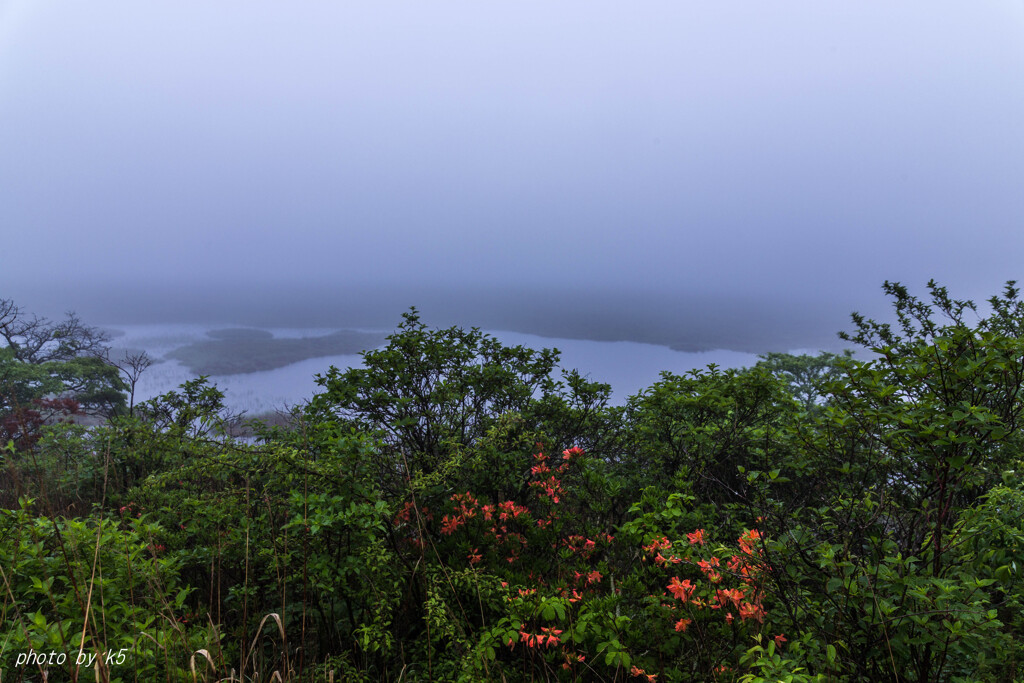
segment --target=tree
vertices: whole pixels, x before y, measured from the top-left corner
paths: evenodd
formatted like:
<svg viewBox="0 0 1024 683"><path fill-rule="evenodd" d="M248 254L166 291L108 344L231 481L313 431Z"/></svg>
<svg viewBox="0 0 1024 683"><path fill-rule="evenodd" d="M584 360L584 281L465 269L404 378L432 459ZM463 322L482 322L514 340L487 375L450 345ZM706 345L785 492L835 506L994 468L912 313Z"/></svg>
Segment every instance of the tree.
<svg viewBox="0 0 1024 683"><path fill-rule="evenodd" d="M632 434L631 473L637 482L652 481L671 487L680 479L692 484L694 492L703 499L721 503L741 499L746 482L743 468L760 467L768 471L775 467L767 450L773 442L775 432L796 414L797 405L787 392L783 380L764 368L721 371L713 364L704 370L694 370L682 375L664 372L660 381L629 400L627 416Z"/></svg>
<svg viewBox="0 0 1024 683"><path fill-rule="evenodd" d="M90 415L109 416L125 407L125 385L116 366L110 363L107 356L107 337L98 329L84 325L74 313L68 313L64 320L57 322L26 313L10 299L0 299L0 428L0 442L13 441L21 447L31 445L41 424L70 415Z"/></svg>
<svg viewBox="0 0 1024 683"><path fill-rule="evenodd" d="M125 377L128 396L128 414L133 416L135 408L135 400L137 385L142 374L154 364L154 360L144 351L127 352L118 360L112 362Z"/></svg>
<svg viewBox="0 0 1024 683"><path fill-rule="evenodd" d="M918 512L924 528L909 529L908 543L929 538L936 573L940 572L949 544L944 538L955 524L958 512L972 505L1000 479L1003 471L1019 457L1020 440L1015 436L1024 421L1024 402L1019 391L1024 381L1024 312L1013 282L1008 283L1002 297L990 299L995 314L972 325L966 319L968 311L977 315L975 302L950 299L947 290L930 280L931 304L926 304L897 283L884 283L885 291L893 297L900 331L895 333L890 326L853 315L858 333L842 337L871 348L880 358L857 368L836 397L839 408L869 416L860 429L887 459L892 472L878 484L892 487L893 499L904 499L907 507Z"/></svg>
<svg viewBox="0 0 1024 683"><path fill-rule="evenodd" d="M316 381L327 390L315 398L311 409L327 421L339 418L380 437L391 454L406 457L412 470L432 473L454 449L467 446L482 438L502 413L525 411L538 393L547 395L556 385L550 377L559 357L556 350L535 351L521 346L508 347L476 328L468 330L456 327L429 331L414 307L403 315L403 320L385 348L362 353L364 367L341 371L333 366Z"/></svg>
<svg viewBox="0 0 1024 683"><path fill-rule="evenodd" d="M763 477L762 529L771 542L773 592L789 609L786 635L811 634L816 642L832 643L855 680L902 681L994 680L979 673L980 662L1001 660L997 646L1002 625L993 606L1000 594L978 566L999 557L989 525L995 516L1020 512L992 504L992 491L1019 467L1024 401L1019 390L1024 382L1024 310L1012 281L1002 296L991 299L993 314L982 317L972 301L954 299L932 280L927 301L912 295L901 284L885 282L884 290L894 301L896 324L878 322L853 313L855 331L840 336L873 352L871 360L845 362L841 379L829 385L828 407L796 422L776 467L802 484L803 504L778 515L770 504L777 496Z"/></svg>
<svg viewBox="0 0 1024 683"><path fill-rule="evenodd" d="M756 367L763 368L786 380L794 396L801 404L806 412L814 412L827 394L827 385L841 376L843 362L852 357L852 351L846 350L841 354L822 352L815 356L805 354L801 355L774 352L760 355Z"/></svg>

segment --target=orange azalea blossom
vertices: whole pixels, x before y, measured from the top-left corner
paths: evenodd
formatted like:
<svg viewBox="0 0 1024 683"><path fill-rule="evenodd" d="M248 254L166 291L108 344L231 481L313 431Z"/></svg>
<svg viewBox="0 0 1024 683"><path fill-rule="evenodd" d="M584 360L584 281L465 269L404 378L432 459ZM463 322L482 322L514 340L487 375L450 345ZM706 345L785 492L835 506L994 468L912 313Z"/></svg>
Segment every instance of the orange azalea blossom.
<svg viewBox="0 0 1024 683"><path fill-rule="evenodd" d="M557 637L564 631L551 628L546 628L542 627L541 630L545 635L540 635L540 640L544 641L546 637L546 646L550 647L550 646L559 644L561 640Z"/></svg>
<svg viewBox="0 0 1024 683"><path fill-rule="evenodd" d="M566 662L564 662L562 668L566 670L570 670L572 662L582 662L586 659L585 655L577 653L571 652L565 653Z"/></svg>
<svg viewBox="0 0 1024 683"><path fill-rule="evenodd" d="M745 597L744 591L738 588L736 589L726 589L728 590L718 589L716 592L716 596L721 606L725 606L730 602L738 608L741 600Z"/></svg>
<svg viewBox="0 0 1024 683"><path fill-rule="evenodd" d="M584 450L578 447L574 447L563 451L563 459L568 460L575 456L579 456L584 454Z"/></svg>
<svg viewBox="0 0 1024 683"><path fill-rule="evenodd" d="M524 631L519 632L522 642L528 647L535 647L538 643L536 634L531 634Z"/></svg>
<svg viewBox="0 0 1024 683"><path fill-rule="evenodd" d="M471 552L467 556L471 565L477 564L482 561L482 556L477 548L473 548Z"/></svg>
<svg viewBox="0 0 1024 683"><path fill-rule="evenodd" d="M411 513L414 508L413 502L406 502L400 511L396 516L393 522L396 526L404 522L410 521ZM126 508L122 507L121 512L123 513Z"/></svg>
<svg viewBox="0 0 1024 683"><path fill-rule="evenodd" d="M675 625L675 630L678 632L685 632L687 627L693 621L690 619L684 618L677 621Z"/></svg>
<svg viewBox="0 0 1024 683"><path fill-rule="evenodd" d="M587 575L587 582L591 584L596 583L601 581L602 577L601 573L596 570L591 572L591 573Z"/></svg>
<svg viewBox="0 0 1024 683"><path fill-rule="evenodd" d="M464 523L464 519L460 517L450 517L446 514L442 519L442 524L441 533L445 535L449 535L453 533Z"/></svg>
<svg viewBox="0 0 1024 683"><path fill-rule="evenodd" d="M668 563L679 564L684 560L671 554L667 559L659 552L656 556L654 560L656 564L662 565Z"/></svg>
<svg viewBox="0 0 1024 683"><path fill-rule="evenodd" d="M757 529L752 529L741 536L738 540L739 545L742 552L748 555L754 554L755 548L755 543L763 537Z"/></svg>
<svg viewBox="0 0 1024 683"><path fill-rule="evenodd" d="M705 545L705 533L704 529L699 529L695 531L686 535L691 545L699 544L701 545Z"/></svg>
<svg viewBox="0 0 1024 683"><path fill-rule="evenodd" d="M765 613L763 608L756 604L744 602L739 605L739 614L742 619L754 619L762 623Z"/></svg>
<svg viewBox="0 0 1024 683"><path fill-rule="evenodd" d="M586 538L580 535L571 535L562 541L562 545L574 553L579 553L587 560L595 550L597 544L592 540Z"/></svg>
<svg viewBox="0 0 1024 683"><path fill-rule="evenodd" d="M468 517L473 517L476 513L474 507L478 506L478 500L472 496L468 491L464 494L455 494L450 497L451 501L459 503L459 511ZM469 506L467 508L467 502Z"/></svg>
<svg viewBox="0 0 1024 683"><path fill-rule="evenodd" d="M667 537L663 536L659 539L654 539L648 546L643 546L643 550L647 553L652 553L662 549L670 548L671 544Z"/></svg>
<svg viewBox="0 0 1024 683"><path fill-rule="evenodd" d="M646 674L644 670L639 668L634 665L631 667L630 674L635 677L644 677L648 682L652 683L657 679L657 674Z"/></svg>
<svg viewBox="0 0 1024 683"><path fill-rule="evenodd" d="M717 572L714 568L720 566L720 562L718 558L713 555L708 561L702 560L697 563L708 579L714 583L718 583L721 579L721 574Z"/></svg>
<svg viewBox="0 0 1024 683"><path fill-rule="evenodd" d="M529 486L543 489L544 493L538 495L546 495L556 504L560 502L559 494L561 493L561 482L553 476L543 481L536 481L530 482Z"/></svg>
<svg viewBox="0 0 1024 683"><path fill-rule="evenodd" d="M680 581L679 577L673 577L667 587L672 594L681 601L686 602L694 592L696 588L689 579Z"/></svg>
<svg viewBox="0 0 1024 683"><path fill-rule="evenodd" d="M787 640L784 636L784 634L780 634L773 637L777 646L777 647L781 647L784 642L787 642Z"/></svg>
<svg viewBox="0 0 1024 683"><path fill-rule="evenodd" d="M519 506L512 501L507 501L498 504L498 509L501 511L498 518L502 521L506 521L510 517L517 518L523 513L528 512L527 508L523 506Z"/></svg>

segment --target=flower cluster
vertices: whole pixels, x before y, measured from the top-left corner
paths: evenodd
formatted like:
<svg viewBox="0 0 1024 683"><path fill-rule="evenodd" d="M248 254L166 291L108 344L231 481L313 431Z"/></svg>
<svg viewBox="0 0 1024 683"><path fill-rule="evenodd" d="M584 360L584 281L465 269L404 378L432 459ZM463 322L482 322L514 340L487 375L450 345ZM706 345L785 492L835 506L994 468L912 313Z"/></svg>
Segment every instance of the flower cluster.
<svg viewBox="0 0 1024 683"><path fill-rule="evenodd" d="M733 624L737 614L741 620L763 622L765 615L756 580L757 569L754 560L758 554L755 542L761 538L760 532L755 529L746 532L737 540L742 555L733 555L724 566L718 555L710 555L705 559L695 559L687 552L682 558L671 553L672 543L664 536L652 540L649 544L642 546L645 555L653 555L656 565L663 566L685 563L695 566L703 575L708 585L704 587L688 578L672 577L666 587L668 591L674 598L692 609L724 610L726 624ZM703 528L686 535L691 546L703 546L707 543ZM741 585L734 588L718 587L727 575L738 579ZM675 631L684 632L693 619L678 619L675 623ZM670 612L676 609L669 604Z"/></svg>
<svg viewBox="0 0 1024 683"><path fill-rule="evenodd" d="M525 646L530 648L543 646L550 647L554 645L558 645L561 641L559 637L563 631L558 629L550 628L541 628L541 634L530 633L525 631L519 631L520 637ZM510 638L507 643L510 648L514 648L514 641Z"/></svg>

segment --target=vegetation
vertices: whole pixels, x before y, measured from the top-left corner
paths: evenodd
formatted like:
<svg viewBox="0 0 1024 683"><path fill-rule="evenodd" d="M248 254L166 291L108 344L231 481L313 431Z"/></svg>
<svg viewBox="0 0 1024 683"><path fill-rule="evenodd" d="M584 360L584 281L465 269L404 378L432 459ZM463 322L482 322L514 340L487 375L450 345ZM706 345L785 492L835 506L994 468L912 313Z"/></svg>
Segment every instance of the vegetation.
<svg viewBox="0 0 1024 683"><path fill-rule="evenodd" d="M0 443L11 441L23 449L30 447L38 435L39 427L60 417L89 414L108 416L125 407L125 385L117 368L106 359L105 337L98 330L84 325L72 313L59 323L26 314L9 299L0 299L0 425Z"/></svg>
<svg viewBox="0 0 1024 683"><path fill-rule="evenodd" d="M609 405L610 387L557 371L558 352L505 346L476 329L429 329L412 309L382 350L363 353L364 367L320 375L321 392L285 425L251 425L257 439L231 439L222 393L201 378L154 400L125 407L140 364L121 372L103 359L102 341L77 322L12 326L25 316L9 303L0 312L0 420L4 421L0 498L0 662L5 680L204 681L1012 681L1024 678L1022 421L1024 417L1024 305L1013 282L982 312L932 282L923 301L898 284L885 283L896 313L892 326L853 314L854 330L842 336L866 354L768 355L752 369L669 374L622 406ZM39 409L63 401L102 408L103 422L87 427Z"/></svg>
<svg viewBox="0 0 1024 683"><path fill-rule="evenodd" d="M344 330L321 336L296 338L276 338L265 330L238 328L211 331L207 334L213 339L192 343L169 352L166 358L179 360L197 375L226 375L275 369L308 359L334 355L355 354L378 345L383 341L383 335L375 333Z"/></svg>

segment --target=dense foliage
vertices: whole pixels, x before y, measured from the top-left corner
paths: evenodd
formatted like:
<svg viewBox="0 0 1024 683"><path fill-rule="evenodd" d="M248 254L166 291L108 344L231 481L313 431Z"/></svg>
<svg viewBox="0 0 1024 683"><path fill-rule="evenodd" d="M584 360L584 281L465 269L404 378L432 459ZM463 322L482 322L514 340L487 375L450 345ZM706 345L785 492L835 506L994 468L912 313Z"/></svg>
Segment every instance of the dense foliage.
<svg viewBox="0 0 1024 683"><path fill-rule="evenodd" d="M289 427L257 427L256 441L229 438L222 393L201 379L126 411L123 392L96 425L39 418L29 434L8 430L3 449L0 522L0 665L11 680L147 681L232 680L259 681L1014 681L1024 677L1022 421L1024 417L1024 306L1012 282L983 312L931 282L928 301L886 282L896 312L893 325L853 316L854 329L843 337L866 354L769 355L750 369L669 374L619 407L610 404L610 387L557 369L558 351L508 347L476 329L429 329L411 310L383 349L364 353L364 367L322 374L320 395L294 411ZM90 377L108 390L126 390L100 354L71 350L49 359L25 357L21 336L0 348L1 418L35 402L92 397ZM45 349L60 346L52 328Z"/></svg>

